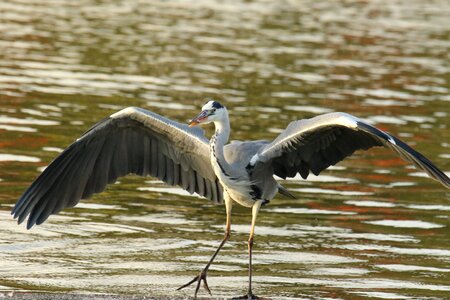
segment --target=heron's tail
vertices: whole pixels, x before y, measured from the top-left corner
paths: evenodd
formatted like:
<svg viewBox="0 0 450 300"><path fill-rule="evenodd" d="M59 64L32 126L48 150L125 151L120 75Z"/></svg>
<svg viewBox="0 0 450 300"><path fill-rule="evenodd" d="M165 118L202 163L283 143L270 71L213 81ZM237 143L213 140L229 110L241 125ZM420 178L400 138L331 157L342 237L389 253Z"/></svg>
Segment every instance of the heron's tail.
<svg viewBox="0 0 450 300"><path fill-rule="evenodd" d="M294 199L298 199L295 196L284 187L282 185L278 184L278 192L283 195L289 198Z"/></svg>

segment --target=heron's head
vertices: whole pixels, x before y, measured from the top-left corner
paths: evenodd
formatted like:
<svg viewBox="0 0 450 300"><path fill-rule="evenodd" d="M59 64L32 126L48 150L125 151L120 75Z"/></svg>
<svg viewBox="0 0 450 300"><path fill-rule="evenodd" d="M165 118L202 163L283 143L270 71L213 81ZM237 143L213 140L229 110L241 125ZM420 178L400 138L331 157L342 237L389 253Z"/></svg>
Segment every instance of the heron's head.
<svg viewBox="0 0 450 300"><path fill-rule="evenodd" d="M224 120L226 118L227 114L226 108L218 102L213 100L210 100L202 107L202 111L194 118L189 122L189 127L191 127L195 126L199 124L207 124L212 122Z"/></svg>

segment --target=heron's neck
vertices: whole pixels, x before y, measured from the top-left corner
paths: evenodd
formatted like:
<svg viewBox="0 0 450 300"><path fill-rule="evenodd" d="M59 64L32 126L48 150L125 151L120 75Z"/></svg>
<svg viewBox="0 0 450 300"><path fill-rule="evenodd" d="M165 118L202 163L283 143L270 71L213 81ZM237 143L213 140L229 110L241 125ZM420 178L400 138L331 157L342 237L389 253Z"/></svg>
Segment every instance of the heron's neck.
<svg viewBox="0 0 450 300"><path fill-rule="evenodd" d="M215 128L215 133L210 140L210 144L211 160L218 165L222 172L222 173L229 174L230 172L230 166L225 159L224 154L224 146L228 141L230 133L230 126L228 116L223 120L214 122Z"/></svg>

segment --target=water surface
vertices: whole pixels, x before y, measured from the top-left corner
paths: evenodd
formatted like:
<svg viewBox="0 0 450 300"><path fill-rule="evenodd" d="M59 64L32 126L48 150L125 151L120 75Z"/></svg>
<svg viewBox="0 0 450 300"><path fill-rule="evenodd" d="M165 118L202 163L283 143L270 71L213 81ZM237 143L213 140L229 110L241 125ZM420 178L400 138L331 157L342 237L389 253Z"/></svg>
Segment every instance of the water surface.
<svg viewBox="0 0 450 300"><path fill-rule="evenodd" d="M450 171L450 76L450 4L446 1L263 1L68 1L5 0L0 5L0 291L63 291L179 297L193 296L193 289L174 291L202 268L223 236L225 217L224 208L151 178L125 177L102 193L28 231L12 221L9 211L20 194L55 156L98 120L126 106L140 106L185 123L208 98L212 97L228 105L232 125L232 139L273 139L290 121L332 111L345 111L356 115L400 137L430 158L445 171ZM326 299L445 299L450 293L450 193L384 148L359 153L316 177L291 179L285 184L299 199L276 198L259 215L256 232L254 290L259 295L273 298ZM250 210L236 206L233 215L232 239L225 247L209 273L209 284L215 296L227 297L244 294L246 286L247 266L246 245L251 217Z"/></svg>

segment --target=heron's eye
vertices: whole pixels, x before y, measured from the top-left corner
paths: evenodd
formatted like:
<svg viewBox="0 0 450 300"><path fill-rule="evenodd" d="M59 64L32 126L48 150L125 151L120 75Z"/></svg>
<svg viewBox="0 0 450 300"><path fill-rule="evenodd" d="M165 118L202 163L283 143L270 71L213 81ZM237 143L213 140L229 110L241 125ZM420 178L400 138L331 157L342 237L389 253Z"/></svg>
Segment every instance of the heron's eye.
<svg viewBox="0 0 450 300"><path fill-rule="evenodd" d="M211 111L213 114L216 110L216 108L213 108Z"/></svg>

